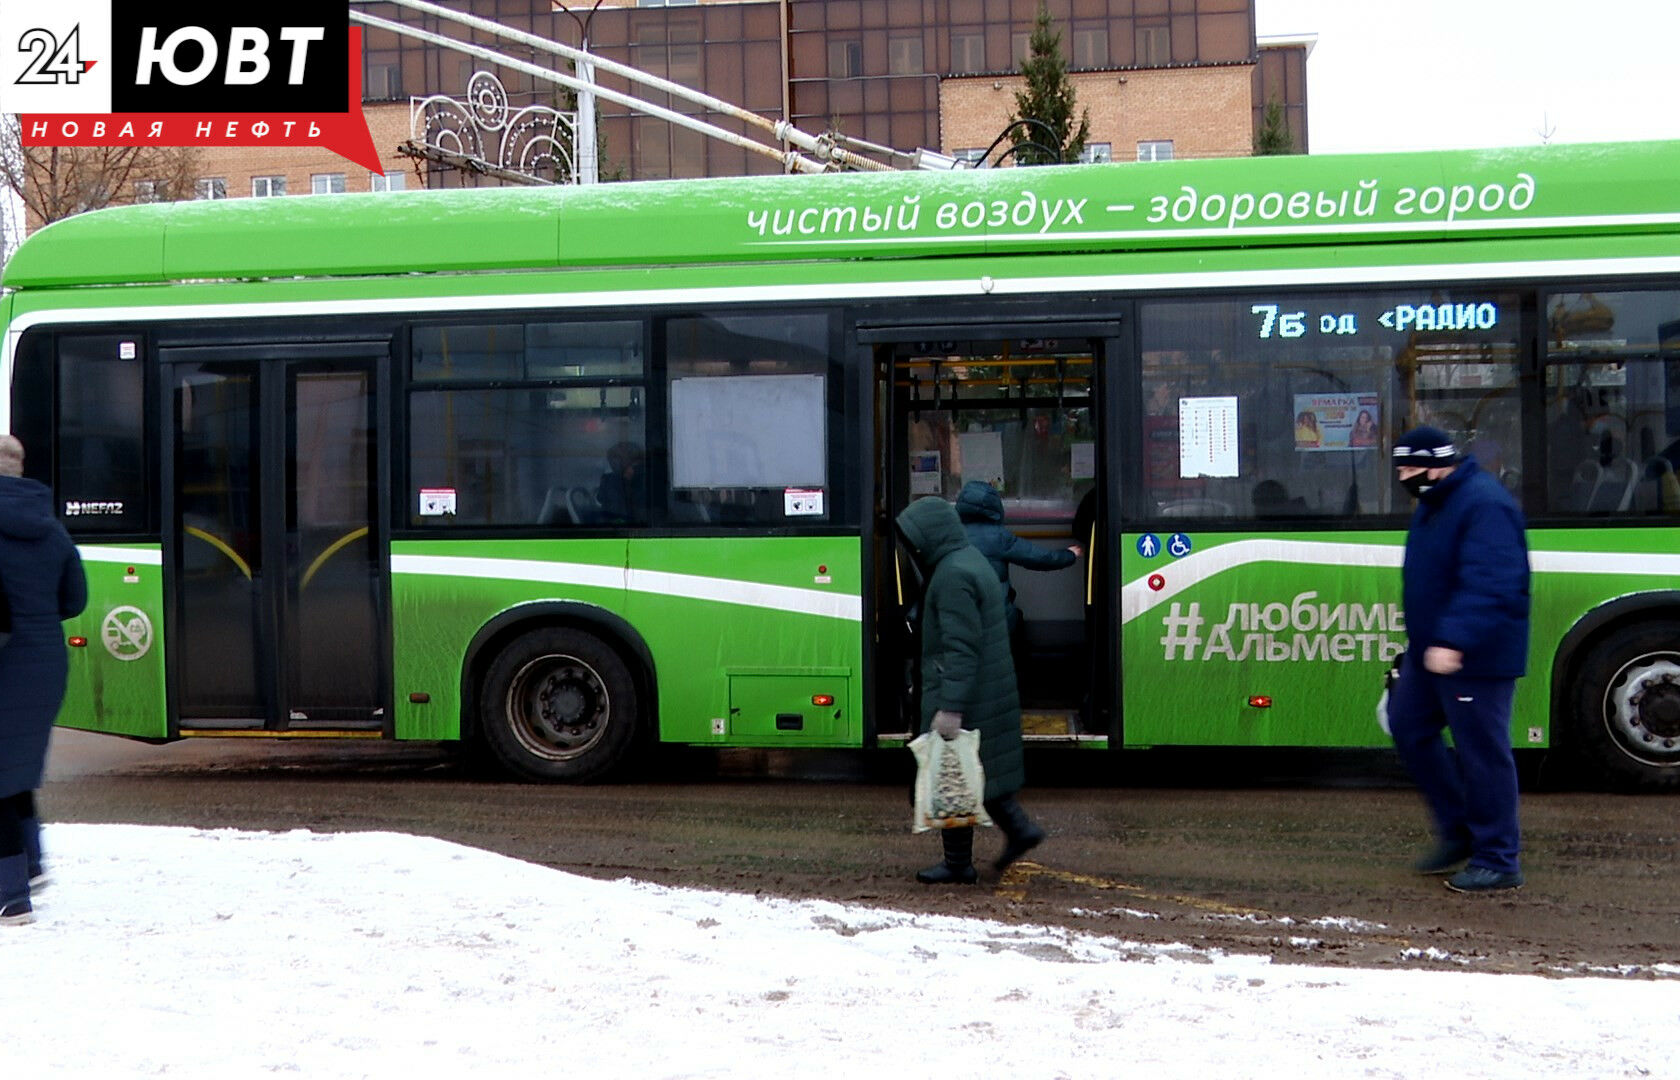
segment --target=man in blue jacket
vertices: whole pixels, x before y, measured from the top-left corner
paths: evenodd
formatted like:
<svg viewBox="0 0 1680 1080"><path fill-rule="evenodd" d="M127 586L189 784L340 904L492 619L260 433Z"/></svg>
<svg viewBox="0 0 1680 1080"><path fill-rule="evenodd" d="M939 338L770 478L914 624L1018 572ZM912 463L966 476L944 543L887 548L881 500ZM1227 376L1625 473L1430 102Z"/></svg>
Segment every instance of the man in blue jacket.
<svg viewBox="0 0 1680 1080"><path fill-rule="evenodd" d="M1525 673L1529 628L1529 570L1522 513L1510 494L1470 456L1460 458L1449 436L1426 425L1402 434L1392 452L1400 484L1419 501L1408 531L1403 568L1403 596L1408 644L1389 702L1389 720L1396 747L1431 810L1437 841L1435 849L1414 864L1419 873L1445 873L1468 860L1468 865L1446 881L1448 887L1461 893L1517 889L1525 881L1519 865L1518 783L1510 736L1511 708L1516 679ZM1454 750L1448 750L1441 735L1444 728L1452 732Z"/></svg>

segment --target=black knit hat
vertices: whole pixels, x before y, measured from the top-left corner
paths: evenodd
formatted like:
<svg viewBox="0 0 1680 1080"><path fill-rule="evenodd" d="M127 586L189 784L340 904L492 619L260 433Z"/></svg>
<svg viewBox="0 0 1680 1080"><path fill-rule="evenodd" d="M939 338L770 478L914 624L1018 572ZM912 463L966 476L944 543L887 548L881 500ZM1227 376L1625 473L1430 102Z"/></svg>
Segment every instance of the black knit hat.
<svg viewBox="0 0 1680 1080"><path fill-rule="evenodd" d="M1455 464L1458 459L1458 453L1449 435L1437 428L1430 426L1421 426L1405 432L1397 439L1392 452L1393 465L1401 466L1437 467Z"/></svg>

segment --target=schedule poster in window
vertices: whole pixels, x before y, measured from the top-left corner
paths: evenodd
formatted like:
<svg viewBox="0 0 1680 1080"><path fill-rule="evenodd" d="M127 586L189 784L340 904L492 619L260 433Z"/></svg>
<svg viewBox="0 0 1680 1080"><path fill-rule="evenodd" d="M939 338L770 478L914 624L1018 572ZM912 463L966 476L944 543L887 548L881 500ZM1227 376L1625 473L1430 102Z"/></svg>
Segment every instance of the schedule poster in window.
<svg viewBox="0 0 1680 1080"><path fill-rule="evenodd" d="M1325 451L1369 448L1377 446L1380 440L1380 397L1377 393L1350 392L1346 393L1294 394L1294 430L1295 448L1299 451Z"/></svg>

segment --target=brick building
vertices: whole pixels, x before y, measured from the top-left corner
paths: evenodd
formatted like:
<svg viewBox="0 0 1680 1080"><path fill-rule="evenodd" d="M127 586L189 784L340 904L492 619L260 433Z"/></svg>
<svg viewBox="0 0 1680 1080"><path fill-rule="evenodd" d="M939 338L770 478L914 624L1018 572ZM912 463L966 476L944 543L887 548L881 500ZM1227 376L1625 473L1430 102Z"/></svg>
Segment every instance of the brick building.
<svg viewBox="0 0 1680 1080"><path fill-rule="evenodd" d="M604 0L593 8L589 0L447 0L445 5L556 41L578 46L586 34L594 52L816 133L830 129L906 151L924 147L971 159L989 147L1009 121L1038 0ZM1312 37L1258 41L1254 31L1254 0L1047 0L1066 52L1079 106L1090 111L1089 158L1123 160L1249 155L1268 100L1281 103L1296 149L1308 148L1305 66ZM387 172L375 175L325 151L204 149L200 197L319 193L497 182L451 168L419 162L396 149L410 137L410 100L438 93L464 97L467 79L484 61L371 27L364 36L364 109ZM777 162L602 100L600 120L603 177L639 179L776 172ZM551 67L560 59L392 4L371 4L364 11ZM562 103L558 87L517 71L499 70L512 106ZM660 103L731 130L745 131L739 121L653 94ZM608 74L599 84L641 96L651 96Z"/></svg>

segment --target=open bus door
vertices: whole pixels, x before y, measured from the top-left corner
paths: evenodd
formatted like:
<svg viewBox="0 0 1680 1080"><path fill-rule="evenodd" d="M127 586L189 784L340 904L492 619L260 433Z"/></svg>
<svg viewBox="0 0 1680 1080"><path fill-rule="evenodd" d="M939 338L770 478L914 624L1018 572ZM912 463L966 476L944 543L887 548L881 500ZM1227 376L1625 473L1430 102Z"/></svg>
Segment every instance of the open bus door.
<svg viewBox="0 0 1680 1080"><path fill-rule="evenodd" d="M909 736L916 726L914 689L902 685L918 651L908 574L892 522L913 499L934 495L954 501L965 482L982 478L1000 491L1008 529L1042 547L1060 549L1077 544L1084 554L1066 569L1038 572L1011 567L1010 580L1023 621L1013 647L1028 739L1073 742L1107 740L1112 734L1118 690L1113 644L1113 612L1104 583L1114 580L1116 552L1103 538L1116 479L1108 468L1103 371L1118 332L1115 323L1019 323L859 328L859 340L875 348L877 447L875 564L878 568L876 602L877 732L882 739Z"/></svg>

